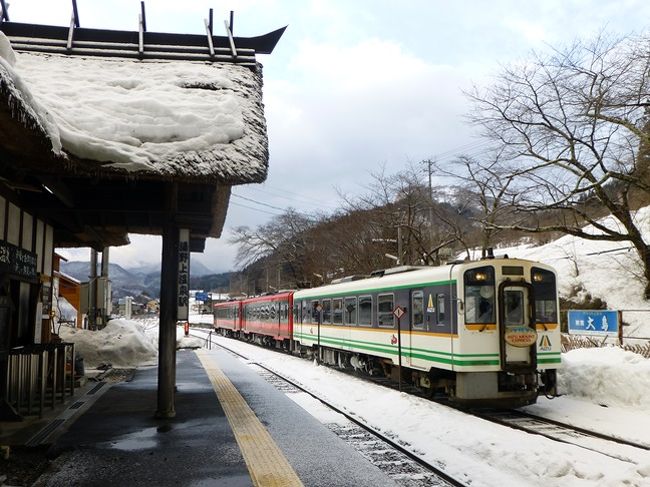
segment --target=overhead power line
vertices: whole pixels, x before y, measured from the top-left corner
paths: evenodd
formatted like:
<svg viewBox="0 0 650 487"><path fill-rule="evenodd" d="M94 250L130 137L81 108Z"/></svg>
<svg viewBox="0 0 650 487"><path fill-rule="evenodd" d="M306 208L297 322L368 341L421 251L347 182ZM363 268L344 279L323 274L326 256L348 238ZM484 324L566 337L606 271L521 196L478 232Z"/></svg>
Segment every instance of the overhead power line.
<svg viewBox="0 0 650 487"><path fill-rule="evenodd" d="M287 200L306 204L320 208L324 208L337 209L337 207L328 204L322 201L302 197L302 195L281 189L273 188L265 185L264 189L256 187L248 188L249 190L264 193L276 197L287 199ZM293 196L286 196L291 195Z"/></svg>
<svg viewBox="0 0 650 487"><path fill-rule="evenodd" d="M234 202L230 202L230 206L231 205L248 209L256 211L275 216L280 215L280 213L273 212L245 205Z"/></svg>
<svg viewBox="0 0 650 487"><path fill-rule="evenodd" d="M232 196L260 205L264 206L284 212L286 211L286 209L268 204L263 202L258 201L254 199L242 196L237 194L231 193L231 197Z"/></svg>

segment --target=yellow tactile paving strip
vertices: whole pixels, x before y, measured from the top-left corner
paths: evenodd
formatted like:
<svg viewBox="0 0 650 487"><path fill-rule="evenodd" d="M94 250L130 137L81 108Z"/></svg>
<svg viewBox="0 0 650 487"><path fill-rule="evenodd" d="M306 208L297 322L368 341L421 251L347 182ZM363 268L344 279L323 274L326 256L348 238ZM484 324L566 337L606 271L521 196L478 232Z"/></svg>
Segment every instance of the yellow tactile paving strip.
<svg viewBox="0 0 650 487"><path fill-rule="evenodd" d="M261 423L239 392L206 352L199 350L196 353L208 375L232 429L245 461L254 485L262 487L297 487L303 485L295 472L266 429Z"/></svg>

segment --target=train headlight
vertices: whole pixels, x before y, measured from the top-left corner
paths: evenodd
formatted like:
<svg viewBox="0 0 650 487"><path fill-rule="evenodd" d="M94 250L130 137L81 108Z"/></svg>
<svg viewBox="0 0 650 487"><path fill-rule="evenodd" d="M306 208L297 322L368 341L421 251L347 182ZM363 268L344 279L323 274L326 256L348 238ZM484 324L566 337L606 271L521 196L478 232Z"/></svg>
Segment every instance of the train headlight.
<svg viewBox="0 0 650 487"><path fill-rule="evenodd" d="M532 277L534 282L542 282L544 281L544 277L543 274L539 273L534 273Z"/></svg>
<svg viewBox="0 0 650 487"><path fill-rule="evenodd" d="M474 276L475 280L478 281L486 281L488 277L486 273L482 272L476 272Z"/></svg>

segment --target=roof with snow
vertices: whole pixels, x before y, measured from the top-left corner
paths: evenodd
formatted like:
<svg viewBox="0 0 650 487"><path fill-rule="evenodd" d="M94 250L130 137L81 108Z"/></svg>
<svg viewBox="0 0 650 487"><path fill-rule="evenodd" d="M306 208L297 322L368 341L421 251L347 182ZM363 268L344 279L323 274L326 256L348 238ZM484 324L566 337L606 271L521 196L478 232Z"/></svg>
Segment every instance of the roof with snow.
<svg viewBox="0 0 650 487"><path fill-rule="evenodd" d="M26 198L34 200L44 187L62 203L61 211L75 214L68 219L78 227L59 233L61 246L103 244L117 245L128 242L125 232L158 233L164 217L151 213L165 209L170 193L169 182L176 185L177 200L188 203L181 213L190 213L199 206L201 215L189 215L182 224L193 229L193 237L220 236L232 185L264 181L267 173L268 149L262 94L262 68L255 58L256 52L270 53L285 29L255 38L242 38L80 29L2 22L0 30L0 177L13 183L12 189L32 191ZM84 227L103 220L101 231L80 239ZM47 194L35 204L48 211ZM107 201L116 197L121 203Z"/></svg>
<svg viewBox="0 0 650 487"><path fill-rule="evenodd" d="M164 53L161 47L144 59L132 58L138 51L89 49L83 44L74 51L29 38L14 24L4 23L0 28L13 35L9 38L0 32L0 99L4 108L0 112L0 125L3 135L10 133L16 142L7 147L18 158L22 152L14 147L23 140L39 141L22 162L49 171L71 170L78 174L122 173L130 176L223 182L237 184L264 181L268 160L267 138L262 101L262 68L250 55L242 56L246 64L226 62L219 58L217 62L184 53L185 59L156 59ZM114 57L96 57L101 54L109 54Z"/></svg>

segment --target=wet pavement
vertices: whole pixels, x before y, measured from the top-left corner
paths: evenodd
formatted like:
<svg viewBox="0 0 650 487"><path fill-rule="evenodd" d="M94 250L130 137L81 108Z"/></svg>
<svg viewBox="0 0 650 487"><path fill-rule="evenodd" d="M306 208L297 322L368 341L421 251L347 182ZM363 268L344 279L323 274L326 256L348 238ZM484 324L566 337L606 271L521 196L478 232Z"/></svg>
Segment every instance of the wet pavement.
<svg viewBox="0 0 650 487"><path fill-rule="evenodd" d="M181 350L177 356L176 417L171 419L154 419L157 393L157 367L139 369L131 382L114 385L60 437L52 447L59 455L48 472L37 481L36 486L104 486L108 485L205 486L247 486L253 484L232 430L206 372L194 352ZM328 486L389 486L395 484L362 456L306 411L266 381L240 360L223 351L210 351L209 355L237 389L269 433L305 486L313 487Z"/></svg>
<svg viewBox="0 0 650 487"><path fill-rule="evenodd" d="M176 417L171 419L155 419L154 415L157 402L157 367L138 370L133 381L114 385L51 447L57 452L62 452L53 465L54 472L43 476L35 485L62 486L153 485L165 486L194 485L210 485L251 486L249 474L234 437L211 385L194 353L185 350L177 354L177 372Z"/></svg>

